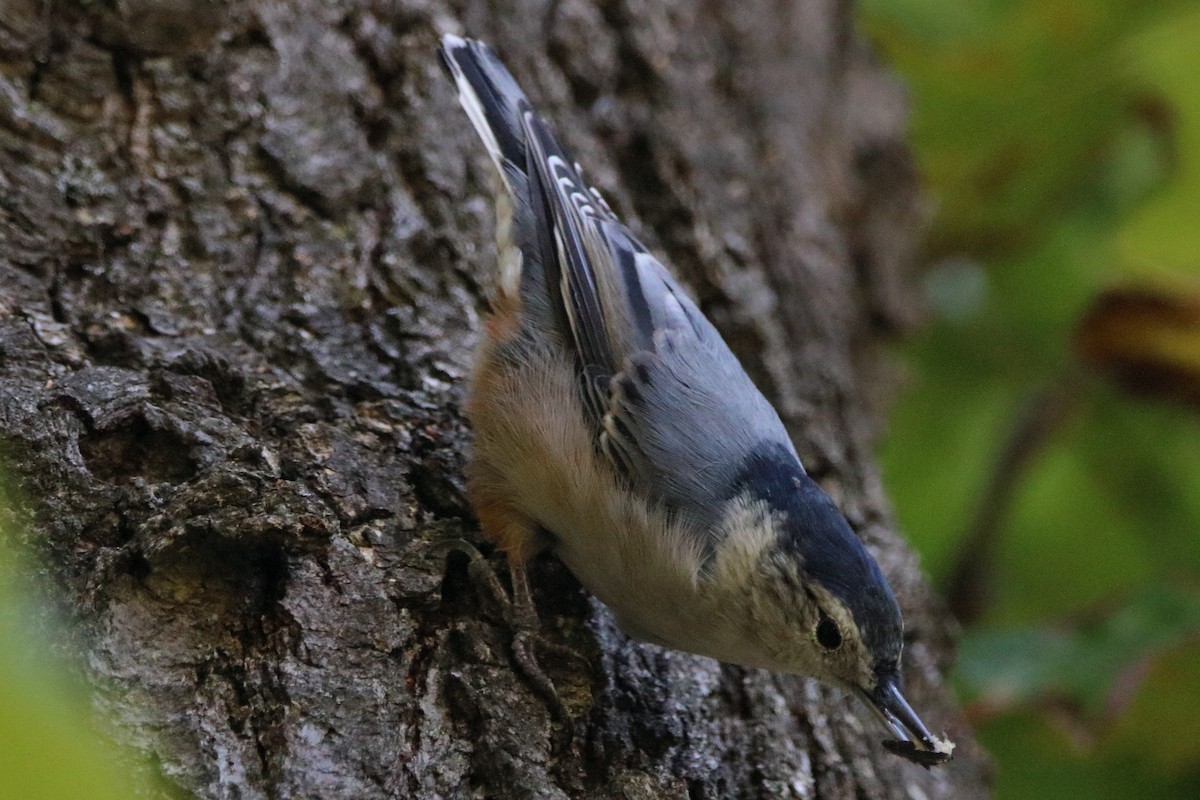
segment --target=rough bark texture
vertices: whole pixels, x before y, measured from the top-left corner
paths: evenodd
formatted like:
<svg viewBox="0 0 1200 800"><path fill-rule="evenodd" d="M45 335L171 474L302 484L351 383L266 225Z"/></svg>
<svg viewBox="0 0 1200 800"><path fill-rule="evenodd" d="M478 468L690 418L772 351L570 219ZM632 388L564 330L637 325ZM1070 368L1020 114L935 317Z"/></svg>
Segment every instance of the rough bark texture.
<svg viewBox="0 0 1200 800"><path fill-rule="evenodd" d="M107 710L180 795L210 798L968 798L986 795L987 767L941 679L952 653L947 621L894 528L871 451L891 381L878 343L909 325L913 300L904 284L921 215L904 141L904 94L854 34L849 3L769 0L492 2L288 0L241 4L185 0L5 0L0 15L0 424L10 474L34 509L32 538L78 628L75 644ZM461 478L470 436L459 409L494 265L488 164L433 57L438 32L450 28L490 40L556 126L614 206L687 282L784 417L810 470L834 496L890 574L908 619L907 677L914 705L961 744L953 764L929 773L881 751L879 731L855 700L805 680L746 670L630 642L552 556L538 560L533 575L545 631L588 661L544 659L577 722L571 743L512 666L508 634L467 580L463 560L436 552L439 537L476 535Z"/></svg>

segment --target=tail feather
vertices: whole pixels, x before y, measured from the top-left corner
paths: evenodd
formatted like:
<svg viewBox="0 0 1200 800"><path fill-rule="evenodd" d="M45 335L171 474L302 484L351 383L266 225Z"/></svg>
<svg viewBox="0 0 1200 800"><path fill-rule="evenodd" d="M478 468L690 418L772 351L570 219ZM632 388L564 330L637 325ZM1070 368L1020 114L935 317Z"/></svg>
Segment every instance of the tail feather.
<svg viewBox="0 0 1200 800"><path fill-rule="evenodd" d="M478 134L484 142L502 177L508 182L508 170L515 168L524 171L526 159L525 136L521 118L530 107L526 97L511 74L490 49L481 42L447 34L443 38L439 55L443 65L458 87L461 102Z"/></svg>

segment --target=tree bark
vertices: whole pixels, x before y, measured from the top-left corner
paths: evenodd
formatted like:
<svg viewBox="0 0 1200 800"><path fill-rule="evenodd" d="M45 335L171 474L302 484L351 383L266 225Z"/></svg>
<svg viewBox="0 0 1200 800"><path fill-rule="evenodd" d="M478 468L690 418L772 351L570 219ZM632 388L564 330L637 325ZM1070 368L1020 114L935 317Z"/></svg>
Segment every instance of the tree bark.
<svg viewBox="0 0 1200 800"><path fill-rule="evenodd" d="M201 0L6 0L0 15L0 417L8 473L33 511L30 537L74 623L72 643L106 713L167 779L167 795L212 798L973 798L987 795L988 767L942 679L953 653L950 624L896 532L871 452L894 380L880 344L911 326L915 299L907 280L922 216L904 136L904 93L855 35L849 2L579 0L498 2L285 0L242 4ZM732 667L630 641L552 556L533 565L536 600L548 639L579 651L585 660L542 658L576 722L572 740L513 667L508 632L439 539L477 536L461 477L471 437L460 408L495 264L488 163L434 58L439 31L451 29L486 39L499 51L617 211L685 280L784 418L809 469L841 505L896 587L907 621L906 675L914 706L961 745L954 763L928 773L881 750L882 733L855 699L807 680Z"/></svg>

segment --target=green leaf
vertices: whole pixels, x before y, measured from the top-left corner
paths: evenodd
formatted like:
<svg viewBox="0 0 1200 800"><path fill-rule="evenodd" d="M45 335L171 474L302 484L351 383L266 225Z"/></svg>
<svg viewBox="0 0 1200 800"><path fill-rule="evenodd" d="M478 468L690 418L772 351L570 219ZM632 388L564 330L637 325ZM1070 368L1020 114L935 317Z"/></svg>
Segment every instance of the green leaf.
<svg viewBox="0 0 1200 800"><path fill-rule="evenodd" d="M1004 630L982 630L969 633L962 642L956 680L966 699L1001 708L1041 702L1050 697L1075 704L1086 714L1098 715L1107 704L1119 676L1136 664L1200 634L1200 592L1162 585L1148 586L1116 608L1102 608L1095 617L1079 624Z"/></svg>
<svg viewBox="0 0 1200 800"><path fill-rule="evenodd" d="M33 594L23 580L34 571L19 555L6 526L3 497L0 497L0 643L0 761L0 800L63 800L70 797L91 800L127 800L147 793L138 791L131 774L135 761L105 736L92 718L86 692L66 676L32 622L45 622L46 614L34 608Z"/></svg>

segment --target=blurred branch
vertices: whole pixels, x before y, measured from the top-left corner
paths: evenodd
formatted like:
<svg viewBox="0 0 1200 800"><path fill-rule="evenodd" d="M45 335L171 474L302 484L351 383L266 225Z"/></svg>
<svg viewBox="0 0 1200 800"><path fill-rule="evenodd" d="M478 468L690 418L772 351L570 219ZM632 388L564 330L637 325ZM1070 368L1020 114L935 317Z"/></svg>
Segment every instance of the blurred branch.
<svg viewBox="0 0 1200 800"><path fill-rule="evenodd" d="M1078 393L1078 382L1073 373L1060 382L1029 397L1018 410L1011 432L1000 454L970 526L960 543L945 590L950 609L961 623L968 625L978 619L992 599L996 557L1013 497L1026 472L1045 448L1053 435L1068 419L1075 406L1074 401Z"/></svg>
<svg viewBox="0 0 1200 800"><path fill-rule="evenodd" d="M1077 324L1072 347L1080 363L1103 375L1136 397L1168 400L1194 406L1200 402L1200 293L1160 286L1124 286L1100 292ZM1071 370L1060 382L1033 395L1022 405L966 535L962 538L945 591L952 611L963 625L973 623L985 611L991 599L995 559L1012 499L1024 475L1074 409L1080 380L1079 374Z"/></svg>

